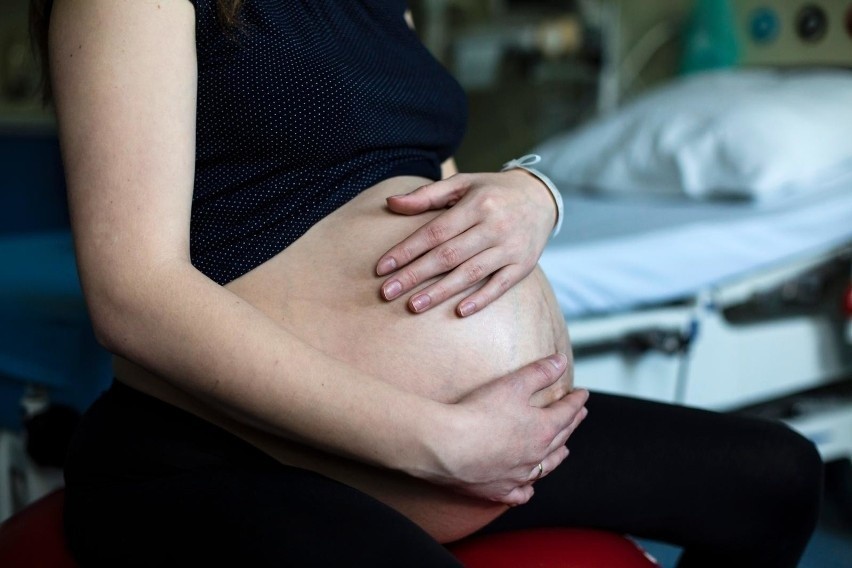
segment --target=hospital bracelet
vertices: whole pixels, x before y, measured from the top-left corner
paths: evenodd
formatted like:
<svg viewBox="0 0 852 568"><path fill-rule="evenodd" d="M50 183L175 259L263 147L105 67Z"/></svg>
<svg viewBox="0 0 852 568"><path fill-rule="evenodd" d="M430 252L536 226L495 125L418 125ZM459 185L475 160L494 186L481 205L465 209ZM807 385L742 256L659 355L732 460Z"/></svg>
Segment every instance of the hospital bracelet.
<svg viewBox="0 0 852 568"><path fill-rule="evenodd" d="M562 195L550 179L550 178L538 170L531 167L542 160L541 156L534 154L529 154L517 159L514 159L504 164L501 170L503 172L515 169L521 169L526 171L536 177L547 187L556 203L557 211L557 219L551 238L556 236L560 232L564 216L564 207Z"/></svg>

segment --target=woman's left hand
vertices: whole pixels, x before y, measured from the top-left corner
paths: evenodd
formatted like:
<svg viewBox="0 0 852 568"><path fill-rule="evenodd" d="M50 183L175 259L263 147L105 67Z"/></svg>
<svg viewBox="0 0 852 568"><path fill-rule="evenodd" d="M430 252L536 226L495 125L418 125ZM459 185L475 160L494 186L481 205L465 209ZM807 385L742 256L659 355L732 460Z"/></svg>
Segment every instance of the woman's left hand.
<svg viewBox="0 0 852 568"><path fill-rule="evenodd" d="M459 174L421 187L407 194L387 198L388 207L395 213L413 215L436 209L449 208L386 252L377 263L377 275L382 276L394 273L381 285L382 296L387 300L394 300L435 276L443 275L440 279L413 295L408 301L409 308L416 313L421 313L484 281L483 285L457 303L456 313L464 318L484 308L528 275L536 265L557 219L555 202L542 182L524 170L516 169L501 173Z"/></svg>

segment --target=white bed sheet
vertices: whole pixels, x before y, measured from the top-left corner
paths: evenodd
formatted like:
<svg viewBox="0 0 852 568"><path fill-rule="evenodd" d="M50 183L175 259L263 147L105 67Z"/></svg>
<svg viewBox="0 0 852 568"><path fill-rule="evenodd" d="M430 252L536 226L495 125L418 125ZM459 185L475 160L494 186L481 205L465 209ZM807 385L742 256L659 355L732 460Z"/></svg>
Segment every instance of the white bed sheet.
<svg viewBox="0 0 852 568"><path fill-rule="evenodd" d="M561 234L549 242L539 263L550 280L563 313L568 317L617 312L690 297L701 291L795 259L825 252L852 241L852 175L816 191L767 205L743 201L697 201L686 198L648 198L606 197L577 194L565 195L566 218Z"/></svg>

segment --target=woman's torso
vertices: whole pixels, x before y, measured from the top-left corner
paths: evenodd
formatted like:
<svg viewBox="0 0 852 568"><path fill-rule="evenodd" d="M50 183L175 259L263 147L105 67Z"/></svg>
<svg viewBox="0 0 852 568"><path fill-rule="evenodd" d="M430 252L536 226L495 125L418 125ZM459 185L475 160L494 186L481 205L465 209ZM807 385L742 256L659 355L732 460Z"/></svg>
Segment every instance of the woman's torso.
<svg viewBox="0 0 852 568"><path fill-rule="evenodd" d="M374 266L381 254L437 213L404 218L385 211L383 198L415 188L440 174L440 164L456 150L464 130L465 94L406 25L404 0L358 1L246 0L241 11L243 27L224 35L211 0L194 0L198 65L197 152L190 241L193 263L202 272L252 303L297 336L321 350L383 380L432 399L451 402L485 382L566 346L564 325L543 276L537 271L480 314L461 320L453 314L453 300L416 317L407 311L403 300L387 303L380 299ZM116 375L123 382L201 416L232 431L283 462L314 470L356 487L399 509L441 540L455 539L480 527L504 510L504 506L469 499L397 474L338 459L253 430L215 412L129 362L117 360Z"/></svg>
<svg viewBox="0 0 852 568"><path fill-rule="evenodd" d="M192 0L196 8L196 35L198 79L195 176L190 237L192 264L222 285L258 266L291 244L310 227L365 189L389 178L406 175L439 179L443 162L455 153L466 129L466 95L458 83L430 53L405 21L405 0L245 0L240 11L241 25L225 34L213 7L217 0Z"/></svg>
<svg viewBox="0 0 852 568"><path fill-rule="evenodd" d="M479 386L556 350L569 351L566 327L548 284L538 269L486 309L468 318L457 318L453 310L461 296L416 316L407 310L403 299L388 303L378 296L382 279L375 276L374 265L383 252L438 213L434 212L412 217L392 214L384 206L384 198L423 185L424 179L406 177L388 180L370 188L314 226L295 243L255 269L225 286L263 311L289 331L325 353L388 382L431 399L452 403ZM402 475L335 458L243 426L217 413L169 386L165 381L121 359L116 364L116 376L125 383L199 415L230 430L284 463L317 471L362 490L401 511L442 541L454 540L481 527L506 509L500 504L474 500Z"/></svg>

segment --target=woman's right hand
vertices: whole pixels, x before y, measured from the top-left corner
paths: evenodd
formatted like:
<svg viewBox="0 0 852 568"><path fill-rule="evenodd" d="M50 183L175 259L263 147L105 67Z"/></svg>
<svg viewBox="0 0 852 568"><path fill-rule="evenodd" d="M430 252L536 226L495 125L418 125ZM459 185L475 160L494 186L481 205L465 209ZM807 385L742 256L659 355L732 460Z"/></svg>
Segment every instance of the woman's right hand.
<svg viewBox="0 0 852 568"><path fill-rule="evenodd" d="M566 370L568 362L566 355L557 354L537 361L477 389L455 404L456 418L450 425L450 433L443 442L442 463L446 471L430 481L449 486L464 494L509 505L518 505L527 502L533 495L533 482L553 471L569 454L565 444L571 434L587 415L585 404L589 393L584 390L555 394L553 402L542 409L530 403L532 395L554 384Z"/></svg>

